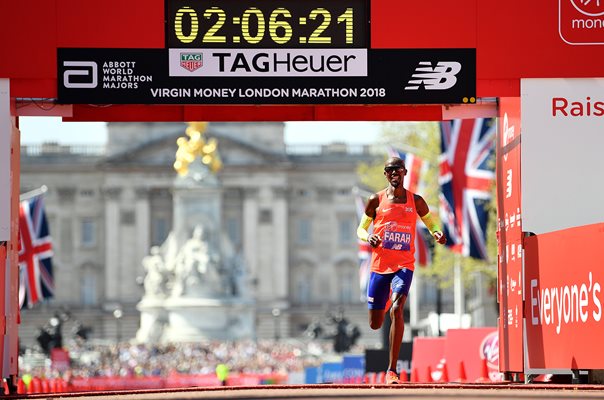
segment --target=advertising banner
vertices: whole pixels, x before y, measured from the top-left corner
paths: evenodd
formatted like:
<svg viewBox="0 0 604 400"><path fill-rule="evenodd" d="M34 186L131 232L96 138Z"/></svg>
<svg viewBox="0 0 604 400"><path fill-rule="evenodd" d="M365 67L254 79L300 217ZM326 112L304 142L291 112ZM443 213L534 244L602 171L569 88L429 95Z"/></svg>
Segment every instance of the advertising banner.
<svg viewBox="0 0 604 400"><path fill-rule="evenodd" d="M602 267L601 244L604 240L604 224L600 223L525 238L525 308L528 369L604 369L604 347L599 344L604 328L602 313L604 274Z"/></svg>
<svg viewBox="0 0 604 400"><path fill-rule="evenodd" d="M558 10L559 32L561 38L567 43L573 45L600 45L604 44L604 31L602 28L604 20L604 4L600 1L578 0L558 0Z"/></svg>
<svg viewBox="0 0 604 400"><path fill-rule="evenodd" d="M447 338L443 337L418 337L413 338L413 352L411 368L413 372L417 374L416 378L418 382L429 382L438 376L438 365L442 363L445 353L445 345Z"/></svg>
<svg viewBox="0 0 604 400"><path fill-rule="evenodd" d="M320 373L321 383L341 383L343 380L343 366L341 362L325 362L321 364Z"/></svg>
<svg viewBox="0 0 604 400"><path fill-rule="evenodd" d="M557 79L525 79L521 80L522 148L521 158L522 172L521 186L522 190L522 230L538 234L600 222L604 222L602 207L604 203L604 191L601 186L602 152L604 145L603 123L604 119L604 79L561 78ZM565 206L567 198L580 199L578 206Z"/></svg>
<svg viewBox="0 0 604 400"><path fill-rule="evenodd" d="M10 110L10 92L8 79L0 79L0 241L8 241L10 237L10 224L11 210L10 205L11 187L10 182L11 138L12 128Z"/></svg>
<svg viewBox="0 0 604 400"><path fill-rule="evenodd" d="M377 373L382 372L386 372L389 355L389 351L381 349L365 349L365 364L366 372L373 372ZM402 342L397 362L397 370L400 371L405 370L409 375L411 372L411 363L413 352L413 342Z"/></svg>
<svg viewBox="0 0 604 400"><path fill-rule="evenodd" d="M500 314L499 325L499 364L501 371L510 372L523 372L523 342L522 323L523 313L522 253L521 185L521 172L520 165L521 151L520 98L501 98L499 105L499 125L497 133L497 169L498 231L498 298Z"/></svg>
<svg viewBox="0 0 604 400"><path fill-rule="evenodd" d="M343 372L343 376L344 382L352 382L358 378L362 378L365 374L365 355L344 355L342 361Z"/></svg>
<svg viewBox="0 0 604 400"><path fill-rule="evenodd" d="M318 367L306 367L305 370L305 384L314 384L321 383L319 379L320 368Z"/></svg>
<svg viewBox="0 0 604 400"><path fill-rule="evenodd" d="M502 376L499 364L500 343L497 329L493 327L488 327L484 328L456 329L448 329L446 336L446 340L444 354L447 366L447 370L450 381L457 381L462 374L460 370L462 364L465 371L466 378L468 382L474 382L482 377L484 360L486 360L488 378L492 381L502 381Z"/></svg>
<svg viewBox="0 0 604 400"><path fill-rule="evenodd" d="M475 102L476 84L476 49L381 49L377 50L358 48L339 49L311 48L297 49L237 49L213 47L207 48L163 49L90 49L58 48L58 102L72 104L416 104L469 103Z"/></svg>

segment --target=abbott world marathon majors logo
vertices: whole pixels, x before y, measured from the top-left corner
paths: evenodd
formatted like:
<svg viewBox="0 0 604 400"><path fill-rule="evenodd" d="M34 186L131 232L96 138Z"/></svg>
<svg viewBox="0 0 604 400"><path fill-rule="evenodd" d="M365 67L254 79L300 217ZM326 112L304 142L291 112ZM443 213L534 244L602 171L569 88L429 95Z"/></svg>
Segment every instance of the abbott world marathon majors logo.
<svg viewBox="0 0 604 400"><path fill-rule="evenodd" d="M563 41L571 45L600 44L604 44L604 0L559 0L559 34Z"/></svg>
<svg viewBox="0 0 604 400"><path fill-rule="evenodd" d="M100 86L104 89L138 89L140 82L152 82L152 75L136 74L136 61L105 61L101 63L93 61L63 61L63 86L68 89L94 89Z"/></svg>

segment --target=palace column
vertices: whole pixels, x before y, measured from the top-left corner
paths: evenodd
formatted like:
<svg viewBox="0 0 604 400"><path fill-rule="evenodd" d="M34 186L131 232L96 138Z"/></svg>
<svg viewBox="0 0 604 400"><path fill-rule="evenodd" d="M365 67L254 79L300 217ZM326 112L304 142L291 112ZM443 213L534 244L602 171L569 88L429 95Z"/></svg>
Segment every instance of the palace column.
<svg viewBox="0 0 604 400"><path fill-rule="evenodd" d="M285 301L288 297L288 228L287 189L281 188L273 188L273 211L274 215L273 224L273 236L271 239L273 246L273 261L270 267L273 276L275 295L276 299L280 301Z"/></svg>
<svg viewBox="0 0 604 400"><path fill-rule="evenodd" d="M120 249L120 242L121 238L120 231L120 207L119 202L121 195L122 189L118 187L110 187L103 190L103 194L105 197L105 236L106 240L105 253L105 302L117 302L120 298L120 282L122 278L121 270Z"/></svg>
<svg viewBox="0 0 604 400"><path fill-rule="evenodd" d="M135 188L135 208L136 234L137 240L136 259L139 260L139 265L135 270L138 275L144 275L141 261L149 253L150 247L150 212L149 189L144 187Z"/></svg>
<svg viewBox="0 0 604 400"><path fill-rule="evenodd" d="M253 292L251 297L256 297L256 293L258 289L258 280L262 278L258 274L258 239L257 235L258 229L258 188L244 188L243 213L243 230L244 236L242 241L243 245L243 249L246 266L254 283L251 289Z"/></svg>

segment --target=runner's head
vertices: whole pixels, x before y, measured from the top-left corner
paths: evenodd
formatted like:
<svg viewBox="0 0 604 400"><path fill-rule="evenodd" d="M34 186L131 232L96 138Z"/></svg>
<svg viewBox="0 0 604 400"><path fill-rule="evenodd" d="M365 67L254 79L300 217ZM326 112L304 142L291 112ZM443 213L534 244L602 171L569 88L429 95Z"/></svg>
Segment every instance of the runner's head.
<svg viewBox="0 0 604 400"><path fill-rule="evenodd" d="M392 187L396 188L403 184L403 179L407 172L404 162L401 158L395 157L390 157L386 162L384 168L384 174Z"/></svg>

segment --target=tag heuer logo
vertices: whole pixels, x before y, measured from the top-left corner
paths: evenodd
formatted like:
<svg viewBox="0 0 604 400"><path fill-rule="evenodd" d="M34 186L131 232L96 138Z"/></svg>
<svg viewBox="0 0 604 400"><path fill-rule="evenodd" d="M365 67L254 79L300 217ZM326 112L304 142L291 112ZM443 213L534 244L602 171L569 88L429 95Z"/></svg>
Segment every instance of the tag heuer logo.
<svg viewBox="0 0 604 400"><path fill-rule="evenodd" d="M203 65L203 57L202 53L180 53L180 66L191 72L195 71Z"/></svg>

